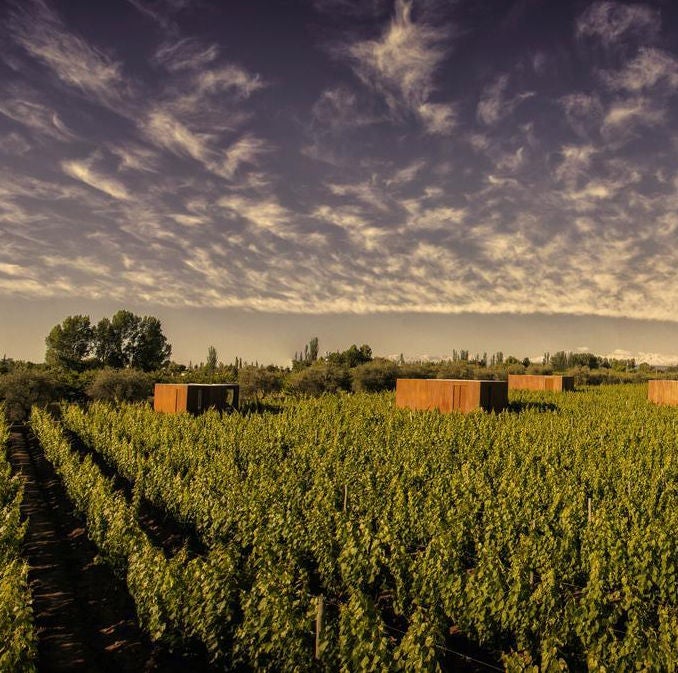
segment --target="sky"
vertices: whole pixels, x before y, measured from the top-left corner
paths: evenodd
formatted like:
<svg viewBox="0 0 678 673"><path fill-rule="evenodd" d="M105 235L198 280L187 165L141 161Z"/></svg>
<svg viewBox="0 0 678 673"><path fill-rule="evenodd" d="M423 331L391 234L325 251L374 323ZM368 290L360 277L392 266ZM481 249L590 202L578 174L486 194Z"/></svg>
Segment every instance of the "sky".
<svg viewBox="0 0 678 673"><path fill-rule="evenodd" d="M48 329L71 313L86 313L96 320L122 307L161 318L177 361L200 361L213 343L222 358L285 362L313 336L319 336L321 352L367 342L380 355L446 356L455 348L530 356L561 349L634 356L659 364L678 361L678 4L669 0L649 2L514 0L261 0L219 2L204 0L3 0L0 13L0 352L41 361Z"/></svg>

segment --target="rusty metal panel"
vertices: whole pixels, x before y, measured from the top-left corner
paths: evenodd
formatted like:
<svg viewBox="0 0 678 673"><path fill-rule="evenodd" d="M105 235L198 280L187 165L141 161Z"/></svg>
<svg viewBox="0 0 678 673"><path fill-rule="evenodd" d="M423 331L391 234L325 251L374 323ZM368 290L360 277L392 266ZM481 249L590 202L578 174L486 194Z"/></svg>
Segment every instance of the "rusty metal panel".
<svg viewBox="0 0 678 673"><path fill-rule="evenodd" d="M179 386L172 384L155 384L154 391L154 407L155 411L167 413L176 413L179 407L178 402Z"/></svg>
<svg viewBox="0 0 678 673"><path fill-rule="evenodd" d="M678 406L678 380L650 380L648 383L648 400L656 404L665 405Z"/></svg>
<svg viewBox="0 0 678 673"><path fill-rule="evenodd" d="M437 409L445 414L455 410L465 413L480 408L499 412L507 406L508 402L507 383L502 381L488 381L441 379L396 379L396 407L423 410Z"/></svg>
<svg viewBox="0 0 678 673"><path fill-rule="evenodd" d="M545 375L519 375L509 374L508 379L508 390L525 390L548 391L560 392L574 390L574 377L553 375L549 376Z"/></svg>

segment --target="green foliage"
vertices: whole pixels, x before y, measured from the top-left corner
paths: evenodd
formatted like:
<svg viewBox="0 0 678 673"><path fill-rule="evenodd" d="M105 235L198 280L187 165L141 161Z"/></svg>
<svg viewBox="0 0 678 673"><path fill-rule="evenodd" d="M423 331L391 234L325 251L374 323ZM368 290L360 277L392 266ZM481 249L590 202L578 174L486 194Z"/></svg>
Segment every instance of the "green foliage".
<svg viewBox="0 0 678 673"><path fill-rule="evenodd" d="M0 400L4 401L5 411L10 421L23 421L27 419L32 405L39 405L43 406L60 400L65 392L63 384L53 373L34 369L17 369L11 373L0 377Z"/></svg>
<svg viewBox="0 0 678 673"><path fill-rule="evenodd" d="M358 366L351 370L352 388L355 392L378 392L395 389L396 380L399 375L398 367L393 361L380 358Z"/></svg>
<svg viewBox="0 0 678 673"><path fill-rule="evenodd" d="M87 395L93 400L112 402L125 402L143 401L151 395L153 390L153 377L141 371L131 369L127 370L121 370L105 369L98 372L87 389Z"/></svg>
<svg viewBox="0 0 678 673"><path fill-rule="evenodd" d="M213 346L209 346L205 368L208 372L212 373L216 370L218 363L218 358L216 348Z"/></svg>
<svg viewBox="0 0 678 673"><path fill-rule="evenodd" d="M294 372L288 376L285 384L286 390L294 395L320 396L324 393L335 393L341 390L349 390L351 383L350 375L347 369L343 366L324 361L319 361L308 367Z"/></svg>
<svg viewBox="0 0 678 673"><path fill-rule="evenodd" d="M21 522L20 505L22 498L22 487L18 477L12 477L10 466L5 457L5 447L9 434L3 407L0 404L0 673L31 673L35 671L36 641L33 625L32 601L28 581L28 566L19 556L26 526Z"/></svg>
<svg viewBox="0 0 678 673"><path fill-rule="evenodd" d="M67 316L61 324L54 326L45 340L47 347L45 362L49 365L69 370L81 371L84 367L84 359L90 351L93 337L93 333L89 316L81 315Z"/></svg>
<svg viewBox="0 0 678 673"><path fill-rule="evenodd" d="M325 360L329 363L339 367L353 368L366 363L372 360L372 351L369 345L364 344L359 348L354 344L343 352L336 352L330 353L326 356Z"/></svg>
<svg viewBox="0 0 678 673"><path fill-rule="evenodd" d="M265 396L277 393L282 390L283 380L283 374L280 369L273 367L266 368L247 365L239 370L237 374L237 381L240 385L240 392L244 400L259 400Z"/></svg>
<svg viewBox="0 0 678 673"><path fill-rule="evenodd" d="M152 316L139 316L125 310L120 310L111 318L110 322L105 319L98 324L96 329L97 341L105 337L105 343L100 343L97 348L97 352L107 353L107 359L102 360L102 364L114 367L124 367L135 368L147 371L158 369L165 364L171 353L171 348L162 332L161 324L158 319Z"/></svg>
<svg viewBox="0 0 678 673"><path fill-rule="evenodd" d="M46 363L51 366L66 370L81 371L88 365L84 358L91 353L100 365L116 368L130 367L149 371L158 369L166 363L171 353L171 347L163 333L160 321L152 316L139 316L125 310L120 310L111 319L103 318L95 327L91 325L89 316L81 315L69 316L60 324L53 327L46 339Z"/></svg>
<svg viewBox="0 0 678 673"><path fill-rule="evenodd" d="M129 481L139 493L178 520L191 525L210 550L204 557L190 560L183 554L166 561L139 536L137 523L126 507L104 521L97 511L115 512L108 482L108 507L94 506L102 496L87 459L60 471L76 503L87 510L89 534L124 564L140 614L151 633L163 638L200 637L225 667L277 671L439 670L445 664L450 628L500 653L507 671L619 670L674 671L678 657L678 489L678 427L676 410L647 403L645 386L612 386L573 393L512 393L511 402L522 412L449 414L394 409L392 394L330 396L286 403L278 414L177 416L155 414L143 405L64 407L63 422ZM320 595L325 606L316 659L314 634ZM45 430L36 426L44 445L51 443Z"/></svg>

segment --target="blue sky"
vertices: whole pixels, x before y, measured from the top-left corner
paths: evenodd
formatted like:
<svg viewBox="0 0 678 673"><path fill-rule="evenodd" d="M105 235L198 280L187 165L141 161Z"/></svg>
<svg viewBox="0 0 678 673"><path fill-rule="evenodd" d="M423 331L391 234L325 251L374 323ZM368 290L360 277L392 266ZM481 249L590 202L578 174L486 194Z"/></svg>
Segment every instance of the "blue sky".
<svg viewBox="0 0 678 673"><path fill-rule="evenodd" d="M282 361L319 331L328 349L347 346L332 339L372 343L376 352L445 355L454 347L480 351L504 348L518 313L530 319L514 349L520 357L558 348L650 354L656 361L678 360L678 247L678 201L676 92L678 88L678 8L671 2L424 1L275 0L235 2L196 0L112 0L101 2L23 0L2 4L0 62L0 295L0 348L15 356L40 359L48 327L71 311L99 315L123 305L164 318L178 358L199 360L209 343L247 358ZM227 337L228 326L239 322L251 329ZM487 316L504 317L486 334ZM547 340L551 324L563 326Z"/></svg>

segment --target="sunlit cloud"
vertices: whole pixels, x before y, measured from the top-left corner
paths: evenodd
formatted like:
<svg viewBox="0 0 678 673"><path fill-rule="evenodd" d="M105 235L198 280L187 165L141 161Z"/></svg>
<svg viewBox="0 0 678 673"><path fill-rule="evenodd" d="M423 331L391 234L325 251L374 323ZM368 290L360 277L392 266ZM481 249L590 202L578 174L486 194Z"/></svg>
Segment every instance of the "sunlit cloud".
<svg viewBox="0 0 678 673"><path fill-rule="evenodd" d="M678 60L667 52L652 48L641 48L634 59L629 62L619 71L601 71L601 77L604 83L612 89L623 90L636 94L659 85L663 85L670 91L678 90Z"/></svg>
<svg viewBox="0 0 678 673"><path fill-rule="evenodd" d="M27 0L27 2L17 5L11 15L14 39L30 54L40 60L53 71L56 76L66 84L76 88L102 102L111 102L119 97L124 83L121 64L100 50L89 44L86 40L67 29L57 14L43 0Z"/></svg>
<svg viewBox="0 0 678 673"><path fill-rule="evenodd" d="M0 101L0 113L11 119L15 122L41 134L62 141L70 141L76 136L64 123L57 112L44 105L35 102L8 97L5 101Z"/></svg>
<svg viewBox="0 0 678 673"><path fill-rule="evenodd" d="M456 106L450 102L432 102L431 98L436 90L434 79L438 68L447 53L446 42L451 34L448 28L412 20L412 4L406 0L396 0L395 14L379 39L354 42L346 46L343 53L351 60L355 71L362 81L382 95L392 114L397 118L401 117L404 110L417 115L428 132L446 134L456 126Z"/></svg>
<svg viewBox="0 0 678 673"><path fill-rule="evenodd" d="M71 177L84 183L89 186L114 198L121 200L128 200L131 198L127 190L123 184L117 180L99 173L92 168L90 159L81 161L73 160L62 162L62 167L64 172Z"/></svg>
<svg viewBox="0 0 678 673"><path fill-rule="evenodd" d="M654 37L660 28L660 16L659 11L647 5L639 4L627 4L619 2L599 1L591 4L581 15L577 21L576 27L578 37L594 37L600 39L605 45L611 45L630 35L639 38L650 39Z"/></svg>
<svg viewBox="0 0 678 673"><path fill-rule="evenodd" d="M635 98L613 103L608 110L603 120L603 130L611 131L636 125L652 126L661 123L665 118L665 113L661 108L657 108L652 102L644 98Z"/></svg>

